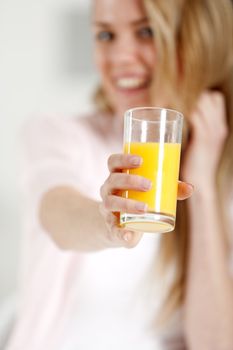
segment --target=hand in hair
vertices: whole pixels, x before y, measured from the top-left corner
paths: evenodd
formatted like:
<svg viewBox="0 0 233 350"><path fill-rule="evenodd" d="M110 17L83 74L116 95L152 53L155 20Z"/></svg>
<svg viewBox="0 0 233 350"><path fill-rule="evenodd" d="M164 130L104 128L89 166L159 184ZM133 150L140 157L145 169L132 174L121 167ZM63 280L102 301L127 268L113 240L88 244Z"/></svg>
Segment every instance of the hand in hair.
<svg viewBox="0 0 233 350"><path fill-rule="evenodd" d="M198 191L206 191L211 186L215 186L216 176L221 156L227 135L228 131L226 119L225 102L223 94L217 91L204 91L197 102L196 107L189 117L190 131L191 136L186 148L184 155L184 161L181 170L183 178L192 183Z"/></svg>

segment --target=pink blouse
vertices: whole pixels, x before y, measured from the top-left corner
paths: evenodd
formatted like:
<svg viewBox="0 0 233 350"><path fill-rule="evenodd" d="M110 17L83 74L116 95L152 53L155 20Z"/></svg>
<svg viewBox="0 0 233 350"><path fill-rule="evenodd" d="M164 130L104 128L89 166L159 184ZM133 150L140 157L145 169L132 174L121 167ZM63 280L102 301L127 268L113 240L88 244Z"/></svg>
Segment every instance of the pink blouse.
<svg viewBox="0 0 233 350"><path fill-rule="evenodd" d="M139 245L131 251L123 248L107 249L99 252L89 253L64 252L58 249L41 226L38 217L39 203L45 192L54 187L64 185L74 187L81 193L95 200L100 200L99 189L108 175L107 159L110 154L122 152L122 131L117 120L108 115L95 115L86 117L44 118L28 123L23 133L24 151L24 158L22 182L23 188L22 208L23 212L23 227L22 262L20 278L20 301L17 319L7 350L123 350L157 350L161 349L180 350L184 347L179 313L172 324L167 330L167 334L155 332L154 319L163 299L164 291L167 287L167 281L158 281L153 271L159 242L159 235L145 234Z"/></svg>

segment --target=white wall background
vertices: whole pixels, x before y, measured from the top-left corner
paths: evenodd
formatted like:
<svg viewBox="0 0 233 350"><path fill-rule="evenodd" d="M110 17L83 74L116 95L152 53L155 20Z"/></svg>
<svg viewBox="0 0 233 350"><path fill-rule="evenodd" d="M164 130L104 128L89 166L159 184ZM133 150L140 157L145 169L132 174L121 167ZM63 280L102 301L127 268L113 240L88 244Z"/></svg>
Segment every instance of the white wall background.
<svg viewBox="0 0 233 350"><path fill-rule="evenodd" d="M1 120L0 135L0 269L0 304L16 289L16 282L20 235L20 205L18 181L19 146L18 137L20 131L25 120L45 113L80 113L89 109L88 95L92 90L96 80L90 57L91 57L90 33L88 29L89 13L88 14L89 0L0 0L0 116Z"/></svg>

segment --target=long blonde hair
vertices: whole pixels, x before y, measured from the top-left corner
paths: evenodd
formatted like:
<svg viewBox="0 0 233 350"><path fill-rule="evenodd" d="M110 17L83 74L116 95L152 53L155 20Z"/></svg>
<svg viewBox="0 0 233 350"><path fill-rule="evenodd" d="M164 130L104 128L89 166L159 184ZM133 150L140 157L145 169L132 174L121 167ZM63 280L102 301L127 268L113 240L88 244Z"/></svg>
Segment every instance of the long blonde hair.
<svg viewBox="0 0 233 350"><path fill-rule="evenodd" d="M227 208L227 188L232 185L233 163L232 153L233 149L233 8L231 0L179 0L175 1L153 0L144 0L152 26L155 32L155 43L158 54L153 95L159 87L166 89L165 93L169 98L172 108L177 108L187 115L192 109L202 91L206 89L214 89L222 92L225 96L227 115L228 135L222 155L216 180L216 184L219 197L220 211L223 215ZM179 202L177 210L177 222L176 227L172 234L166 234L161 237L160 256L156 258L160 263L161 273L165 273L171 265L175 263L175 275L160 312L160 321L166 321L182 303L185 295L187 265L189 254L189 244L188 240L189 226L188 213L185 202Z"/></svg>
<svg viewBox="0 0 233 350"><path fill-rule="evenodd" d="M181 110L186 115L192 110L201 92L207 89L216 89L224 94L226 102L228 135L216 178L216 184L219 195L220 211L224 214L227 204L227 189L232 184L233 164L232 152L233 148L233 6L231 0L166 0L144 0L150 21L155 34L155 43L157 50L157 60L154 80L155 84L152 90L152 98L156 94L156 90L162 87L169 99L170 107ZM189 251L188 235L189 231L189 219L185 201L178 203L176 228L172 233L161 235L160 256L155 259L160 262L161 272L166 273L171 266L175 266L175 273L160 314L160 320L167 320L182 303L184 299L186 282L186 273ZM94 98L98 107L104 111L111 111L111 107L103 91L99 89Z"/></svg>

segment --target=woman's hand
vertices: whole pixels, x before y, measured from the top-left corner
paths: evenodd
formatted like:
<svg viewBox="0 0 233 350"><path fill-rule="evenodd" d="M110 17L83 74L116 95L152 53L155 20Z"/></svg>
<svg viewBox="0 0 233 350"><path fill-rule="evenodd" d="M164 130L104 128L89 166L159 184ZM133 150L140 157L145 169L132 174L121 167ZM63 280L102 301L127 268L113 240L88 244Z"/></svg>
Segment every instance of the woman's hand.
<svg viewBox="0 0 233 350"><path fill-rule="evenodd" d="M220 158L227 135L228 130L227 129L225 105L224 97L222 93L215 91L206 91L200 96L195 109L188 120L190 126L191 136L185 152L184 159L181 170L182 172L182 177L193 184L195 188L205 191L210 187L214 189L215 178Z"/></svg>
<svg viewBox="0 0 233 350"><path fill-rule="evenodd" d="M107 226L109 234L108 238L112 246L120 246L133 247L137 245L143 234L139 232L134 232L128 229L119 226L119 212L138 213L143 213L147 211L147 206L145 203L121 197L120 194L122 190L135 190L144 192L149 190L151 187L151 181L140 176L127 174L121 171L126 169L130 169L139 167L142 161L140 157L132 155L117 154L109 157L108 164L110 175L102 186L100 191L102 199L102 203L100 207L100 210L103 216ZM193 191L193 186L183 182L179 182L178 191L178 199L182 200L190 197Z"/></svg>

